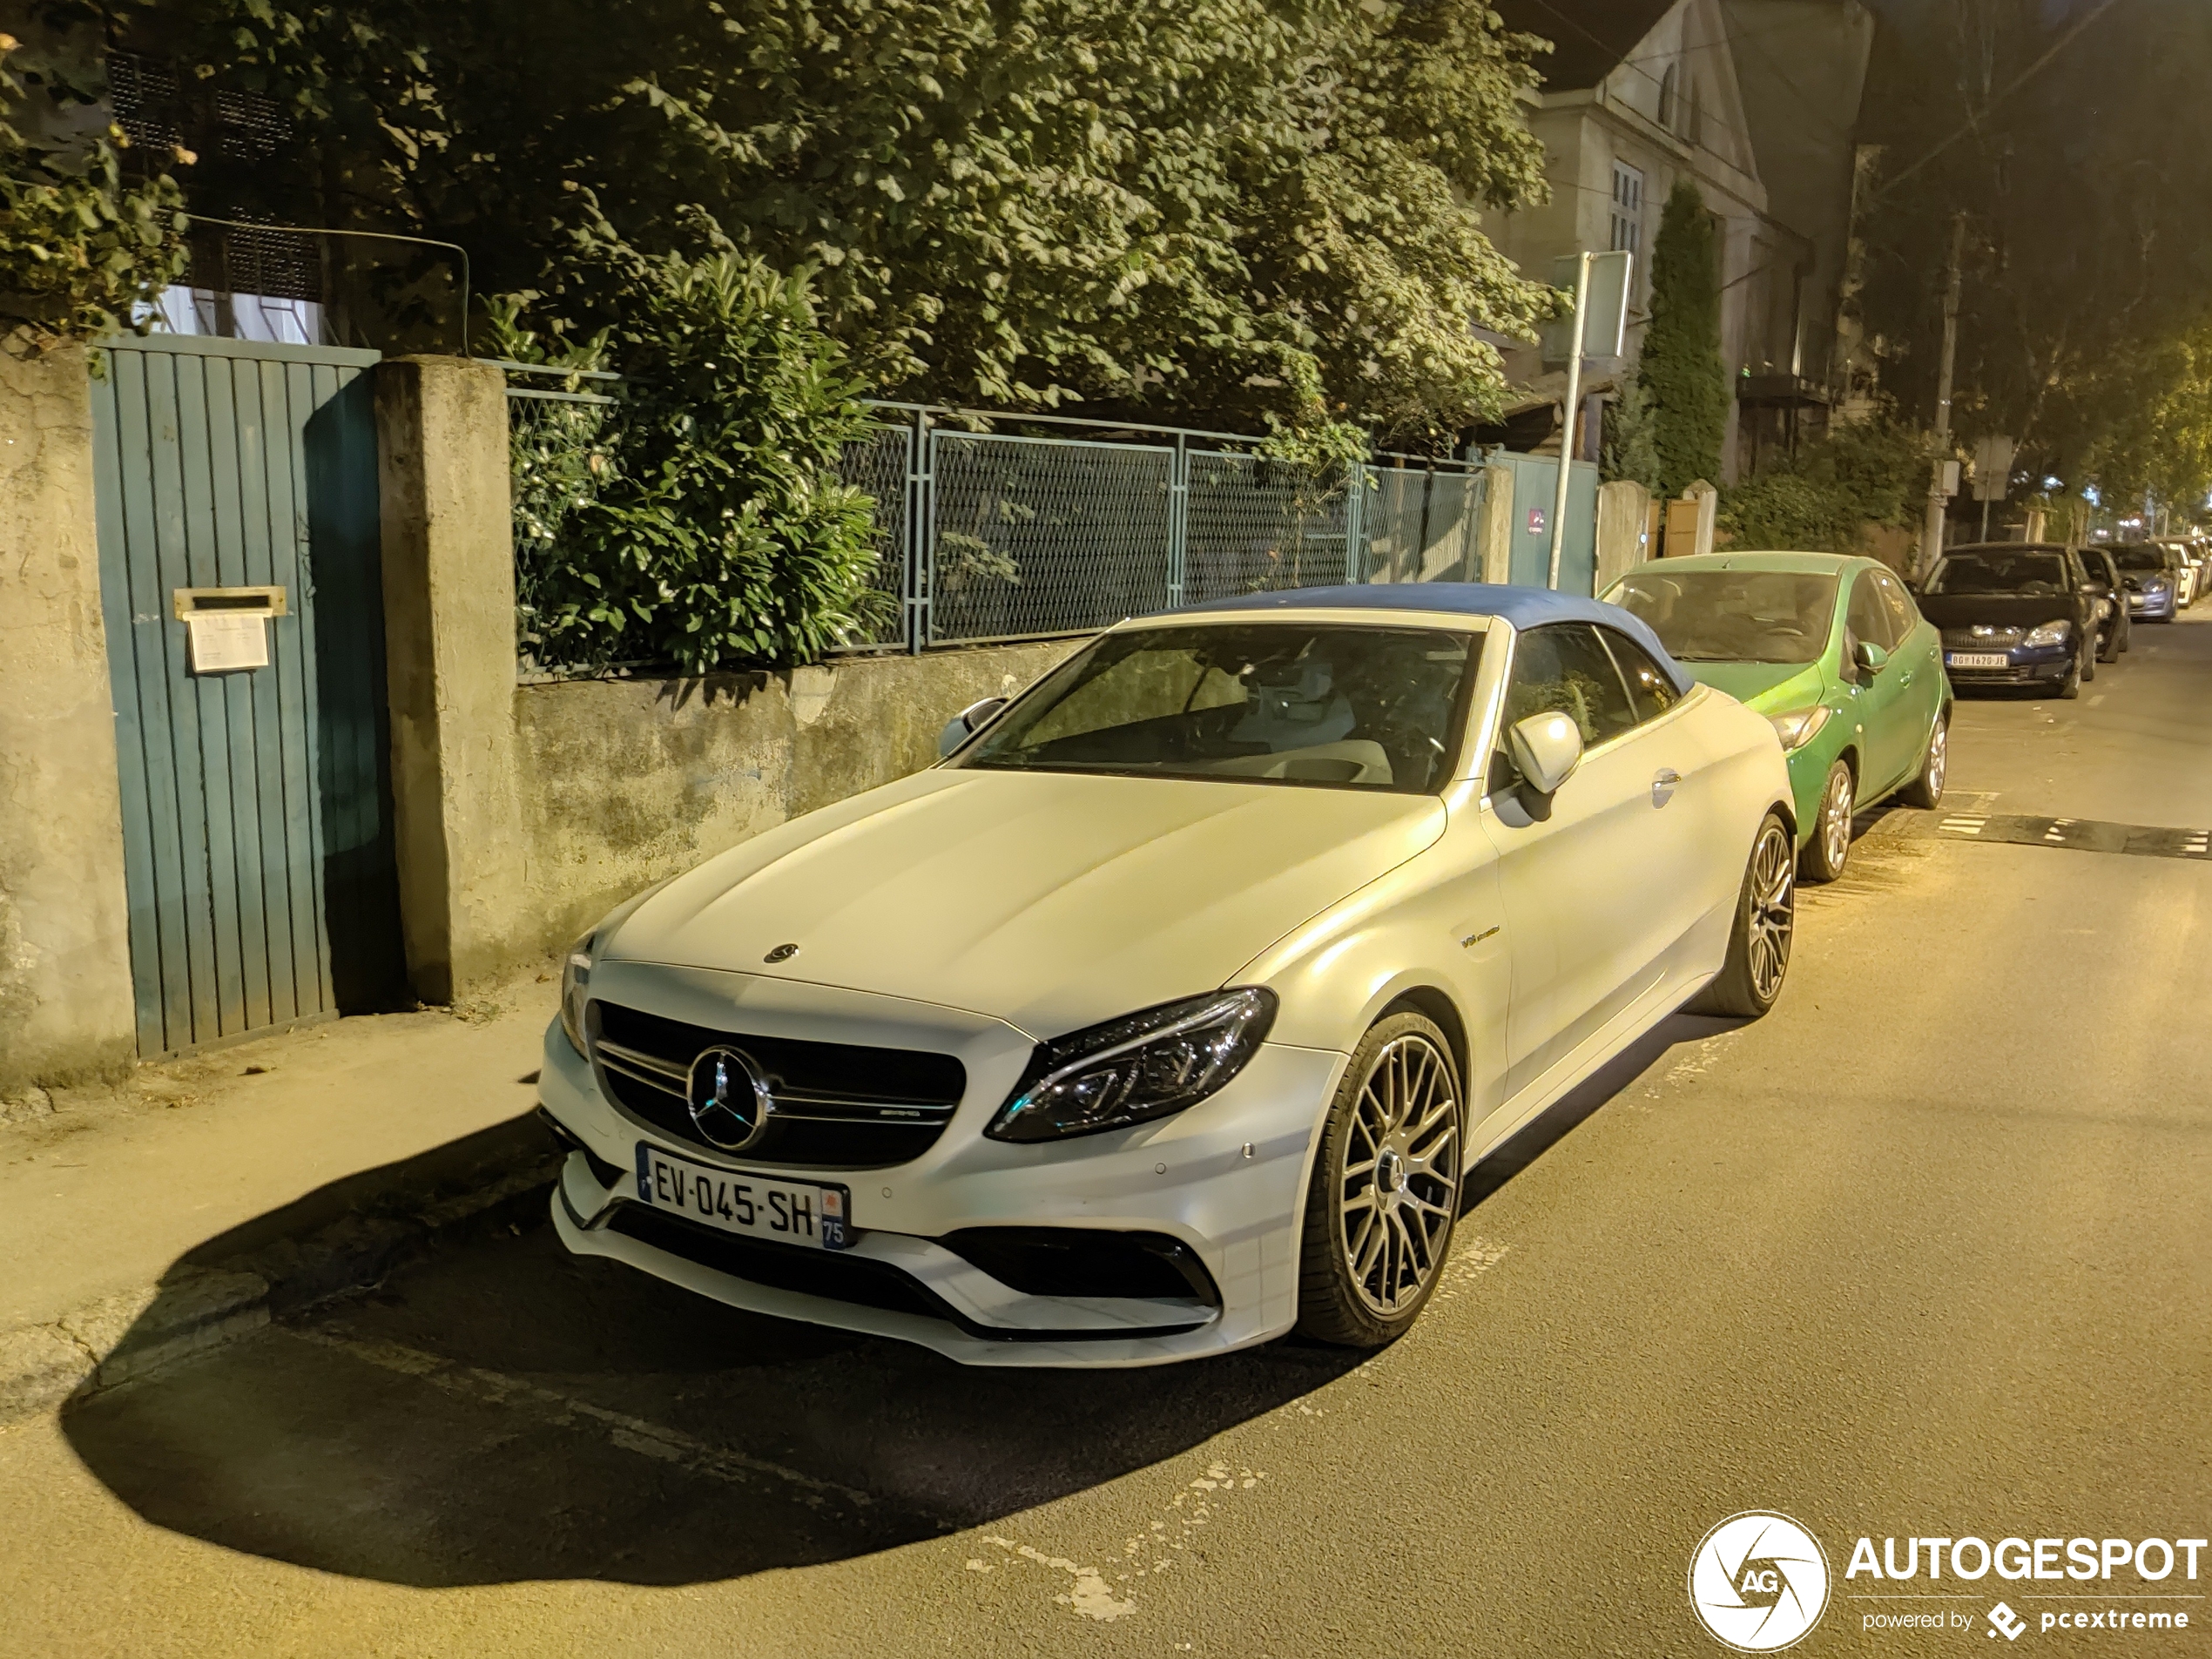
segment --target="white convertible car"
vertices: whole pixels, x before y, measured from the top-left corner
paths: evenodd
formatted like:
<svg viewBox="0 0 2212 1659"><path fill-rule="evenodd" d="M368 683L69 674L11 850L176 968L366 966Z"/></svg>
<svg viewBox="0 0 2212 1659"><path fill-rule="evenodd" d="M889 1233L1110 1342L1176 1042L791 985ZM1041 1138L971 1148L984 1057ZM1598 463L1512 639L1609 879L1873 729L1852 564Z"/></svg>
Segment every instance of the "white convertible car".
<svg viewBox="0 0 2212 1659"><path fill-rule="evenodd" d="M1409 1326L1438 1282L1471 1164L1687 1000L1704 1011L1756 1017L1780 992L1794 927L1792 792L1770 723L1682 672L1642 623L1610 605L1523 589L1433 583L1259 594L1119 624L1013 700L976 705L948 726L943 764L765 833L621 907L571 951L542 1071L543 1103L570 1149L553 1204L562 1240L738 1307L912 1340L968 1364L1129 1366L1220 1352L1300 1330L1334 1343L1379 1345Z"/></svg>

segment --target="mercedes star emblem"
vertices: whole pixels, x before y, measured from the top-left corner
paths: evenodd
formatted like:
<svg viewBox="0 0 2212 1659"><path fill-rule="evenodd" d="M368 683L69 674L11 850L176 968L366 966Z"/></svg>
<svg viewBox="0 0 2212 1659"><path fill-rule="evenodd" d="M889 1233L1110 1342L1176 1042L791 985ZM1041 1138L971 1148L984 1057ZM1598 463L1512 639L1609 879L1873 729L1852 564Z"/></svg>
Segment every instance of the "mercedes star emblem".
<svg viewBox="0 0 2212 1659"><path fill-rule="evenodd" d="M702 1138L713 1146L731 1152L741 1150L759 1139L775 1109L772 1094L755 1062L740 1049L715 1046L700 1054L691 1067L686 1092L690 1117Z"/></svg>

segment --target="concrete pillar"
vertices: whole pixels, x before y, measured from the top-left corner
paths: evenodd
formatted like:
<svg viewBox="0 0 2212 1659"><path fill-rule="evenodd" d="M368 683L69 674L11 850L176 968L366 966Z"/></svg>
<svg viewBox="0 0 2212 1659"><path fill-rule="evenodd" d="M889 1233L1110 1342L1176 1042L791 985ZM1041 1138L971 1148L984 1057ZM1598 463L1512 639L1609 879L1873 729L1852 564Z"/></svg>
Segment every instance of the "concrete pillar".
<svg viewBox="0 0 2212 1659"><path fill-rule="evenodd" d="M1511 558L1514 529L1514 471L1508 464L1490 464L1483 469L1486 488L1478 546L1480 581L1503 585L1511 581Z"/></svg>
<svg viewBox="0 0 2212 1659"><path fill-rule="evenodd" d="M523 844L518 807L514 706L517 648L504 377L497 368L449 358L407 357L388 360L376 368L376 408L395 840L403 936L410 983L424 1002L450 1002L511 966L527 951Z"/></svg>
<svg viewBox="0 0 2212 1659"><path fill-rule="evenodd" d="M21 336L0 341L0 1096L32 1085L118 1073L134 1060L136 1045L112 697L102 617L95 507L92 415L85 354L74 347L35 354Z"/></svg>
<svg viewBox="0 0 2212 1659"><path fill-rule="evenodd" d="M1630 570L1650 556L1646 542L1649 501L1649 490L1634 481L1622 480L1602 484L1597 491L1595 591L1600 597Z"/></svg>
<svg viewBox="0 0 2212 1659"><path fill-rule="evenodd" d="M1713 551L1716 524L1717 489L1710 482L1699 478L1685 488L1683 499L1695 503L1696 512L1694 551L1701 555Z"/></svg>

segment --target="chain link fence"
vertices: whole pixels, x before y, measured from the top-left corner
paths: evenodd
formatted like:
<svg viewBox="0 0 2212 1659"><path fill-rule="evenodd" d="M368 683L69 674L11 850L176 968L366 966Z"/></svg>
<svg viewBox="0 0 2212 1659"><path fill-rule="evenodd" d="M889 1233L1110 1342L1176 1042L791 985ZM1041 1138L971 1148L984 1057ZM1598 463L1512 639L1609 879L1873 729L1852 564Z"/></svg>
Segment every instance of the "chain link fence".
<svg viewBox="0 0 2212 1659"><path fill-rule="evenodd" d="M1401 456L1321 477L1253 452L1255 441L1233 435L879 404L874 432L845 448L840 475L875 501L877 558L873 584L888 601L846 651L900 651L1093 632L1128 617L1251 592L1353 583L1480 579L1484 475L1479 466ZM612 472L622 408L617 375L502 362L507 371L519 631L524 678L544 678L534 656L539 590L558 557L563 522Z"/></svg>

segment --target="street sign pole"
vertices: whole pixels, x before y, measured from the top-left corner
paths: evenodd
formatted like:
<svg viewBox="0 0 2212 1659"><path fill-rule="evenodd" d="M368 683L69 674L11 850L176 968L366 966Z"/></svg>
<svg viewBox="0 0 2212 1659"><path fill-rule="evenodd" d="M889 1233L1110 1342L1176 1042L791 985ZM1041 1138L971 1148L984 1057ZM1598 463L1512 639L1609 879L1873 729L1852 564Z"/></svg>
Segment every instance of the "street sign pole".
<svg viewBox="0 0 2212 1659"><path fill-rule="evenodd" d="M1591 254L1586 251L1579 254L1575 308L1562 414L1563 421L1551 532L1548 587L1555 591L1559 585L1565 523L1569 495L1570 469L1575 447L1581 361L1584 350L1590 285Z"/></svg>

